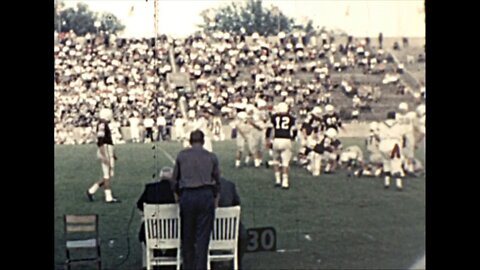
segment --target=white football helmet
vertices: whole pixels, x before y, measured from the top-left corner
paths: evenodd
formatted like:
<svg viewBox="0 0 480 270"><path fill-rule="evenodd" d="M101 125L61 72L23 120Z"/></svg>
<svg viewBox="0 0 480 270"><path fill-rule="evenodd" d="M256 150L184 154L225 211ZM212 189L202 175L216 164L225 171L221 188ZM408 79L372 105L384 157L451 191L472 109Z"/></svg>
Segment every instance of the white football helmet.
<svg viewBox="0 0 480 270"><path fill-rule="evenodd" d="M333 139L336 138L337 134L337 131L333 128L329 128L326 132L326 136Z"/></svg>
<svg viewBox="0 0 480 270"><path fill-rule="evenodd" d="M406 102L402 102L399 104L399 108L398 106L399 110L406 112L407 110L408 112L408 104Z"/></svg>
<svg viewBox="0 0 480 270"><path fill-rule="evenodd" d="M289 109L288 104L284 102L282 102L277 105L276 110L279 113L287 113Z"/></svg>
<svg viewBox="0 0 480 270"><path fill-rule="evenodd" d="M244 111L242 111L237 114L237 118L242 121L245 121L247 118L248 117L246 112Z"/></svg>
<svg viewBox="0 0 480 270"><path fill-rule="evenodd" d="M110 109L104 108L100 110L99 115L100 119L107 120L111 120L112 118L112 111Z"/></svg>
<svg viewBox="0 0 480 270"><path fill-rule="evenodd" d="M321 117L321 115L323 112L322 108L318 106L315 106L312 111L312 114L317 117Z"/></svg>
<svg viewBox="0 0 480 270"><path fill-rule="evenodd" d="M265 100L261 99L260 98L257 102L257 108L261 108L267 106L267 104Z"/></svg>
<svg viewBox="0 0 480 270"><path fill-rule="evenodd" d="M334 107L333 105L329 104L328 103L325 107L326 112L329 113L333 113L335 108Z"/></svg>
<svg viewBox="0 0 480 270"><path fill-rule="evenodd" d="M187 114L188 118L192 119L196 117L196 114L194 110L189 110Z"/></svg>
<svg viewBox="0 0 480 270"><path fill-rule="evenodd" d="M426 111L426 108L424 104L422 104L418 106L416 110L417 114L420 116L421 116L425 115Z"/></svg>

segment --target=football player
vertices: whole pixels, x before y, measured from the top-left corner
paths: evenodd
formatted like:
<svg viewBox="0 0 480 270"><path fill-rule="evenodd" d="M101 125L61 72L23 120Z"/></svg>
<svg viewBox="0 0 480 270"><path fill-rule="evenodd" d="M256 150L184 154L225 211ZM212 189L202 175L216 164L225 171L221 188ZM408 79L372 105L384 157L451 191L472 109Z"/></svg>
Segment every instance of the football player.
<svg viewBox="0 0 480 270"><path fill-rule="evenodd" d="M378 126L378 124L376 121L370 123L369 127L370 131L369 135L365 141L365 145L369 156L368 163L363 166L358 170L354 172L355 176L380 176L382 172L382 165L383 161L382 156L379 150Z"/></svg>
<svg viewBox="0 0 480 270"><path fill-rule="evenodd" d="M327 130L331 128L335 129L338 133L339 128L342 128L342 122L337 112L336 113L335 108L332 104L327 104L325 107L326 114L323 117L323 121L322 130Z"/></svg>
<svg viewBox="0 0 480 270"><path fill-rule="evenodd" d="M414 169L413 166L414 160L415 142L414 127L417 117L416 113L414 111L410 111L407 103L403 102L399 104L399 113L396 113L396 119L398 123L402 126L404 130L405 138L404 144L402 147L404 158L404 165L405 170L409 173L413 173Z"/></svg>
<svg viewBox="0 0 480 270"><path fill-rule="evenodd" d="M390 186L390 177L396 177L396 186L398 190L403 190L402 175L403 175L402 166L403 157L402 152L402 147L405 136L405 128L401 124L396 121L396 112L388 112L387 119L379 124L378 130L379 148L383 161L383 169L385 174L384 187L387 188Z"/></svg>
<svg viewBox="0 0 480 270"><path fill-rule="evenodd" d="M299 151L299 156L300 164L304 165L309 164L310 166L307 166L311 169L314 154L312 150L319 140L320 132L322 129L322 121L323 123L322 115L323 109L317 105L308 115L301 127L301 132L300 141L301 147Z"/></svg>
<svg viewBox="0 0 480 270"><path fill-rule="evenodd" d="M320 147L323 148L323 159L327 161L324 172L326 173L330 173L334 171L337 165L339 154L342 149L342 145L340 141L337 137L337 132L334 128L330 128L325 132L325 136L320 143Z"/></svg>
<svg viewBox="0 0 480 270"><path fill-rule="evenodd" d="M352 169L363 166L363 152L360 147L356 145L352 145L344 149L340 154L340 156L339 161L340 165L346 164L348 172L348 176L349 178L352 174Z"/></svg>
<svg viewBox="0 0 480 270"><path fill-rule="evenodd" d="M247 122L247 113L244 111L242 111L237 114L237 118L234 124L234 128L235 128L237 132L236 141L237 149L235 165L236 168L240 167L242 155L245 149L245 145L247 142L251 128L249 124ZM247 152L249 148L250 147L247 147Z"/></svg>
<svg viewBox="0 0 480 270"><path fill-rule="evenodd" d="M295 124L295 118L289 112L289 108L287 104L281 101L276 108L276 113L271 116L271 123L273 126L273 135L272 145L275 163L274 162L275 180L275 186L280 186L284 189L289 189L289 183L288 175L289 169L289 164L292 154L292 140L296 137Z"/></svg>

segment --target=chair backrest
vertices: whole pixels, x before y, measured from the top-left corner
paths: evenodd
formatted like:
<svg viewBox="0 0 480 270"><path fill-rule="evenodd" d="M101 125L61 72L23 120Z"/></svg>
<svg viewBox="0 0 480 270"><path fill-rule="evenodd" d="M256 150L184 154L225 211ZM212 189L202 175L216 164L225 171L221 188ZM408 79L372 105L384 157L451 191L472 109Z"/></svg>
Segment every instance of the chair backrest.
<svg viewBox="0 0 480 270"><path fill-rule="evenodd" d="M240 206L235 206L231 207L220 207L216 208L215 215L215 219L210 241L209 250L231 250L236 249L238 240L239 229L240 215Z"/></svg>
<svg viewBox="0 0 480 270"><path fill-rule="evenodd" d="M64 230L67 240L72 237L80 237L80 235L95 235L95 237L98 237L98 215L94 214L87 215L64 215Z"/></svg>
<svg viewBox="0 0 480 270"><path fill-rule="evenodd" d="M179 208L178 204L148 204L144 203L144 217L146 240L146 247L152 249L163 249L180 248L180 225Z"/></svg>

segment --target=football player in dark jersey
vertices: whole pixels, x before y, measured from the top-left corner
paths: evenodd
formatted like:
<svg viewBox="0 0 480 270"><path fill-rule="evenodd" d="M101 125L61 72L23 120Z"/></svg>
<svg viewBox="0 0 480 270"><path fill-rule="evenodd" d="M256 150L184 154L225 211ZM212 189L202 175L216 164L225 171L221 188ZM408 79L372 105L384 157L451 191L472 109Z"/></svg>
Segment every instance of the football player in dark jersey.
<svg viewBox="0 0 480 270"><path fill-rule="evenodd" d="M299 159L301 165L312 164L313 155L312 150L315 145L318 141L319 132L322 130L322 125L323 121L322 116L322 110L320 106L315 106L312 111L307 117L301 127L302 134L301 139L301 148L299 152Z"/></svg>
<svg viewBox="0 0 480 270"><path fill-rule="evenodd" d="M330 128L325 132L325 136L320 143L316 145L314 149L318 151L319 153L323 154L323 158L327 161L324 171L326 173L330 173L334 171L336 167L339 158L339 154L342 148L342 144L337 138L337 132L334 128Z"/></svg>
<svg viewBox="0 0 480 270"><path fill-rule="evenodd" d="M103 174L103 178L91 186L86 192L87 197L91 201L93 201L93 196L99 187L103 187L105 194L105 202L110 203L121 202L112 196L111 185L111 179L114 174L114 163L117 158L114 152L113 142L110 129L109 124L112 118L112 111L109 109L102 109L99 114L100 118L97 128L97 144L98 148L97 153L97 158L100 160Z"/></svg>
<svg viewBox="0 0 480 270"><path fill-rule="evenodd" d="M330 104L329 104L325 106L325 109L326 113L323 117L323 121L322 130L326 131L330 128L331 128L335 129L338 133L339 128L342 128L342 122L338 114L335 110L334 106Z"/></svg>
<svg viewBox="0 0 480 270"><path fill-rule="evenodd" d="M271 118L271 123L273 127L273 136L272 145L274 158L275 186L280 186L284 189L289 189L289 184L288 175L289 165L292 155L292 140L296 137L295 124L295 118L289 112L288 103L282 102L277 105L276 112Z"/></svg>

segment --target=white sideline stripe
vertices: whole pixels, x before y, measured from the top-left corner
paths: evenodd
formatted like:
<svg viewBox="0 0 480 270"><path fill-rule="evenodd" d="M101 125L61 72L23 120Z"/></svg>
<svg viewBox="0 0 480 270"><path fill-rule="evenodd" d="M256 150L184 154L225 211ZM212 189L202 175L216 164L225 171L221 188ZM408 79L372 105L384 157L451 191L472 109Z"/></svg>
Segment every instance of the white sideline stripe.
<svg viewBox="0 0 480 270"><path fill-rule="evenodd" d="M422 258L417 261L414 265L409 268L409 269L414 270L414 269L417 270L422 270L426 269L426 259L424 254L422 257Z"/></svg>
<svg viewBox="0 0 480 270"><path fill-rule="evenodd" d="M161 147L157 145L157 146L163 153L172 163L174 166L175 162L175 161L173 157L167 152L162 148Z"/></svg>

